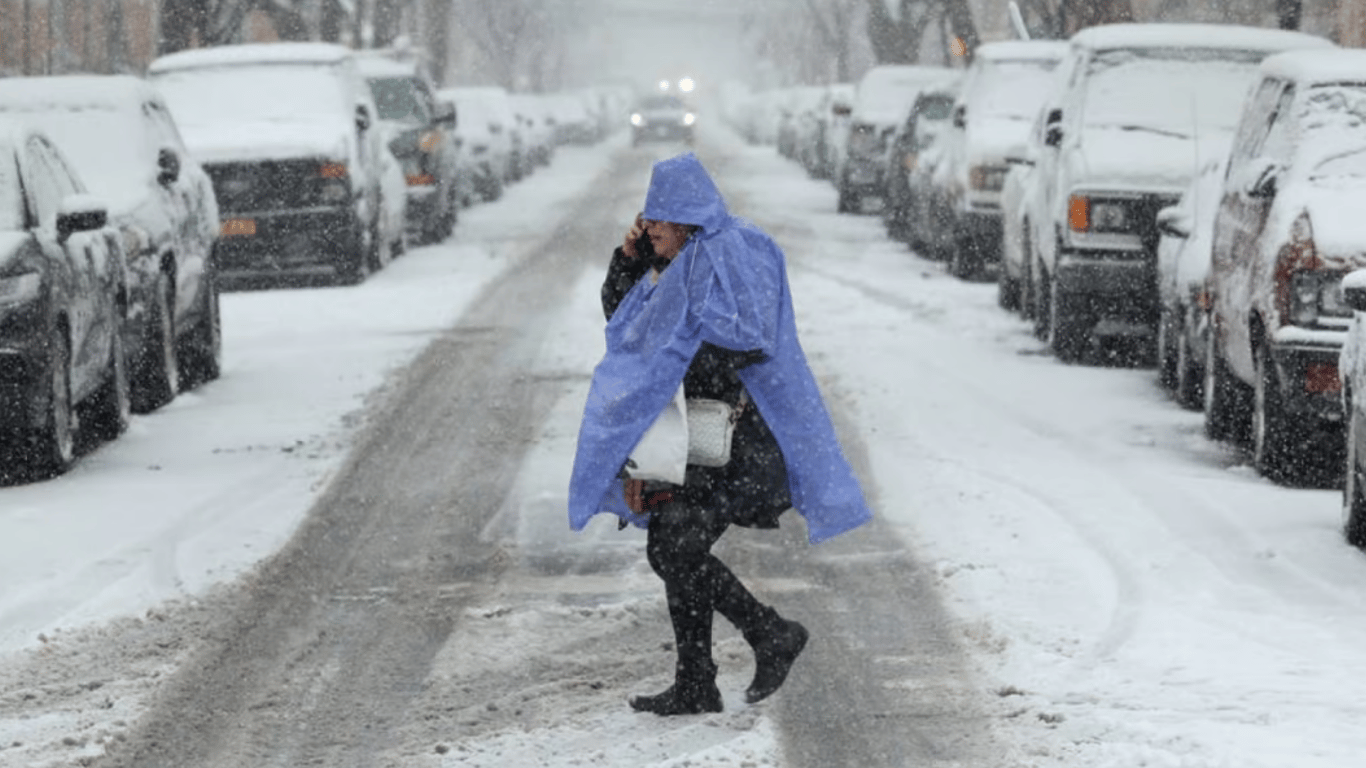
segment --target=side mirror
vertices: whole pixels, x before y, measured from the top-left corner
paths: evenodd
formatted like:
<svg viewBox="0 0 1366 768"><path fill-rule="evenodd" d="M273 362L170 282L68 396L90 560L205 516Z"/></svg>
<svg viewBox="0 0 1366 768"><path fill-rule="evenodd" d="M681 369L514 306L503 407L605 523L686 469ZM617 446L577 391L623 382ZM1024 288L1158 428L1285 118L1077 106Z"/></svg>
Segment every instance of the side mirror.
<svg viewBox="0 0 1366 768"><path fill-rule="evenodd" d="M177 181L180 175L181 165L178 154L172 149L167 146L159 150L157 160L158 173L157 178L158 183L162 185L169 185Z"/></svg>
<svg viewBox="0 0 1366 768"><path fill-rule="evenodd" d="M952 118L952 123L955 128L966 128L966 109L965 105L959 105L954 108Z"/></svg>
<svg viewBox="0 0 1366 768"><path fill-rule="evenodd" d="M1357 270L1347 274L1341 281L1344 301L1353 311L1366 312L1366 270Z"/></svg>
<svg viewBox="0 0 1366 768"><path fill-rule="evenodd" d="M457 114L455 106L449 102L438 102L435 112L435 122L439 124L446 125L453 128L457 125Z"/></svg>
<svg viewBox="0 0 1366 768"><path fill-rule="evenodd" d="M371 125L371 119L370 112L367 106L363 104L357 104L355 112L355 123L357 128L362 131L368 130Z"/></svg>
<svg viewBox="0 0 1366 768"><path fill-rule="evenodd" d="M103 201L91 195L84 194L66 196L59 205L56 223L59 242L64 242L74 233L102 229L108 223L108 209Z"/></svg>
<svg viewBox="0 0 1366 768"><path fill-rule="evenodd" d="M1191 233L1190 223L1177 206L1169 206L1160 210L1157 216L1156 221L1159 232L1165 236L1182 239L1188 238Z"/></svg>

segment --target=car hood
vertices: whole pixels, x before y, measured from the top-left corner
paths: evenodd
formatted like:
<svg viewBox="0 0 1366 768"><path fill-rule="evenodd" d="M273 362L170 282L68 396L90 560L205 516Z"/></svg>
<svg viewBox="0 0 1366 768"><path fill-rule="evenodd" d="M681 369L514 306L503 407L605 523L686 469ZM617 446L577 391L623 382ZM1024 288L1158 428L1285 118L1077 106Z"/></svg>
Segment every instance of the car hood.
<svg viewBox="0 0 1366 768"><path fill-rule="evenodd" d="M1103 128L1087 130L1081 147L1074 149L1072 183L1124 190L1133 189L1138 191L1184 189L1196 171L1206 159L1200 150L1205 148L1186 137L1141 131Z"/></svg>
<svg viewBox="0 0 1366 768"><path fill-rule="evenodd" d="M1331 261L1345 259L1356 265L1366 265L1366 235L1361 226L1362 212L1366 207L1366 178L1328 183L1305 182L1284 190L1278 197L1289 204L1287 208L1292 220L1300 210L1308 210L1315 249L1319 255Z"/></svg>
<svg viewBox="0 0 1366 768"><path fill-rule="evenodd" d="M968 129L966 146L969 159L972 164L992 163L1003 164L1008 153L1014 148L1024 143L1029 138L1030 124L1028 120L1009 118L988 118L970 125Z"/></svg>
<svg viewBox="0 0 1366 768"><path fill-rule="evenodd" d="M347 121L318 119L287 122L268 121L225 124L184 124L180 128L188 149L202 163L248 160L271 160L301 157L322 157L344 161L349 158L349 138L355 126Z"/></svg>

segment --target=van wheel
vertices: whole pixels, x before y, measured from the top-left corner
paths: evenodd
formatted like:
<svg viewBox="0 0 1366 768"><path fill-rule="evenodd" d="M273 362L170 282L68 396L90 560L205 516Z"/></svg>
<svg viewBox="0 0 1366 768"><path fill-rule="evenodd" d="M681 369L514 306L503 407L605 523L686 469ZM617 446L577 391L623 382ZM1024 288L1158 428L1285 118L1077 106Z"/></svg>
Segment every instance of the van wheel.
<svg viewBox="0 0 1366 768"><path fill-rule="evenodd" d="M35 433L27 463L33 471L45 476L57 476L67 471L75 460L75 438L77 429L71 394L71 370L70 347L66 334L57 329L50 341L51 356L48 369L49 403L45 424Z"/></svg>
<svg viewBox="0 0 1366 768"><path fill-rule="evenodd" d="M1204 432L1210 440L1230 440L1240 436L1247 412L1246 395L1240 382L1235 381L1223 360L1215 330L1211 328L1206 350L1204 385Z"/></svg>
<svg viewBox="0 0 1366 768"><path fill-rule="evenodd" d="M121 329L117 327L113 334L110 353L109 376L90 401L86 419L81 420L83 429L93 441L113 440L126 431L130 420L131 408L130 386Z"/></svg>
<svg viewBox="0 0 1366 768"><path fill-rule="evenodd" d="M1189 338L1189 330L1183 321L1178 321L1176 344L1175 383L1175 395L1177 402L1187 409L1200 410L1203 400L1203 382L1204 374L1201 358L1192 347Z"/></svg>
<svg viewBox="0 0 1366 768"><path fill-rule="evenodd" d="M1296 462L1296 452L1301 446L1302 429L1286 414L1281 396L1281 390L1269 348L1264 345L1258 347L1254 362L1256 375L1252 419L1253 455L1254 465L1261 475L1278 482L1292 482L1300 474Z"/></svg>
<svg viewBox="0 0 1366 768"><path fill-rule="evenodd" d="M210 269L204 276L202 305L199 315L199 320L193 332L183 341L179 357L184 374L180 385L185 389L190 389L219 378L221 371L221 336L220 297L215 273Z"/></svg>
<svg viewBox="0 0 1366 768"><path fill-rule="evenodd" d="M144 340L134 373L133 410L139 413L150 412L171 401L179 389L180 373L176 353L174 318L174 287L168 275L159 273L154 287L148 332L152 335Z"/></svg>

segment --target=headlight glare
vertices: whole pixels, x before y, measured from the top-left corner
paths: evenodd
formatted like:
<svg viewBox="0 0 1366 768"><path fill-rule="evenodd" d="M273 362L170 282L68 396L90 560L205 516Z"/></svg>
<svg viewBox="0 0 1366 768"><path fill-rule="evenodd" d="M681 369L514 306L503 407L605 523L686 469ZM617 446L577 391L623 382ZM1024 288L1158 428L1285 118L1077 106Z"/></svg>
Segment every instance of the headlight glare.
<svg viewBox="0 0 1366 768"><path fill-rule="evenodd" d="M639 113L633 113L630 117L631 124L638 127L644 124L644 120L643 116Z"/></svg>
<svg viewBox="0 0 1366 768"><path fill-rule="evenodd" d="M685 126L691 126L695 123L696 119L696 115L692 113L686 113L683 118L683 122Z"/></svg>

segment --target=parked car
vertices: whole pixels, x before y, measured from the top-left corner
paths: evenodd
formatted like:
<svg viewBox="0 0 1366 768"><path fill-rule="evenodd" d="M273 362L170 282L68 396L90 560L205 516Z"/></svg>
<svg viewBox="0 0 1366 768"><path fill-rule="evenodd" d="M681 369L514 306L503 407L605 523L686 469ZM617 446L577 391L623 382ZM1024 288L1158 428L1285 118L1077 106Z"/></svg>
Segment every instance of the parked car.
<svg viewBox="0 0 1366 768"><path fill-rule="evenodd" d="M97 198L90 195L57 146L36 128L0 120L0 446L3 450L4 473L9 476L54 475L66 471L75 460L78 440L112 438L124 431L129 421L130 403L123 340L127 287L119 233L107 224L107 207Z"/></svg>
<svg viewBox="0 0 1366 768"><path fill-rule="evenodd" d="M1037 273L1036 262L1031 253L1032 246L1029 204L1038 158L1049 150L1045 142L1047 119L1051 112L1060 86L1055 70L1054 84L1040 103L1026 140L1007 150L1006 161L1009 169L1003 182L1000 199L1002 215L1001 261L998 279L998 303L1002 308L1018 310L1023 318L1033 320L1036 334L1046 339L1047 325L1036 314Z"/></svg>
<svg viewBox="0 0 1366 768"><path fill-rule="evenodd" d="M483 200L492 201L500 198L506 185L514 179L516 174L516 160L513 156L513 123L515 119L503 88L471 87L455 87L438 90L438 97L453 103L459 116L456 131L474 173L473 186Z"/></svg>
<svg viewBox="0 0 1366 768"><path fill-rule="evenodd" d="M629 119L632 126L632 144L637 145L649 140L680 141L692 145L696 113L681 97L668 94L653 94L640 97L632 107Z"/></svg>
<svg viewBox="0 0 1366 768"><path fill-rule="evenodd" d="M513 94L509 96L512 111L523 127L528 160L532 166L548 166L553 159L555 144L554 140L555 130L554 119L543 100L533 94Z"/></svg>
<svg viewBox="0 0 1366 768"><path fill-rule="evenodd" d="M1366 549L1366 398L1357 393L1366 392L1366 270L1354 270L1344 277L1341 286L1345 303L1352 311L1352 320L1345 337L1340 355L1341 405L1344 417L1344 446L1345 466L1343 486L1343 535L1352 546Z"/></svg>
<svg viewBox="0 0 1366 768"><path fill-rule="evenodd" d="M837 83L829 86L827 99L821 114L821 140L815 178L834 180L837 169L842 166L851 122L856 89L855 83Z"/></svg>
<svg viewBox="0 0 1366 768"><path fill-rule="evenodd" d="M129 356L134 411L149 412L174 398L178 391L219 377L221 344L218 285L211 257L218 234L218 209L209 177L187 152L163 99L143 80L129 76L62 76L0 79L0 116L15 118L44 131L65 152L76 172L108 207L109 222L121 232L128 274L127 317L124 344Z"/></svg>
<svg viewBox="0 0 1366 768"><path fill-rule="evenodd" d="M376 104L349 48L325 43L271 43L223 46L185 51L155 59L149 67L148 77L164 97L192 155L201 163L212 181L220 212L220 239L214 257L220 278L237 281L264 279L291 284L326 275L345 282L361 282L381 260L380 214L383 135L376 125Z"/></svg>
<svg viewBox="0 0 1366 768"><path fill-rule="evenodd" d="M367 52L357 57L359 68L367 83L376 106L379 128L383 133L383 143L399 162L406 185L407 228L419 242L436 242L450 235L458 219L459 162L454 130L457 120L455 107L436 99L434 86L417 62L400 59L384 52Z"/></svg>
<svg viewBox="0 0 1366 768"><path fill-rule="evenodd" d="M1228 143L1215 141L1201 150L1208 155L1177 204L1159 211L1157 221L1160 234L1156 264L1159 305L1157 355L1159 380L1181 405L1196 410L1203 408L1204 361L1208 331L1208 304L1207 283L1210 271L1213 224L1222 191L1228 156Z"/></svg>
<svg viewBox="0 0 1366 768"><path fill-rule="evenodd" d="M884 182L882 218L891 238L911 244L914 249L925 251L938 251L926 236L926 219L941 215L935 205L943 201L930 199L932 194L929 179L942 147L939 142L949 132L957 91L956 84L930 88L919 95L906 118L893 135L883 176Z"/></svg>
<svg viewBox="0 0 1366 768"><path fill-rule="evenodd" d="M1000 194L1009 168L1005 158L1009 149L1023 141L1045 95L1053 89L1053 71L1067 51L1067 43L1060 41L1016 41L989 42L978 47L963 80L952 118L953 129L947 137L945 162L946 195L951 215L949 236L955 244L949 270L957 277L970 278L980 275L985 265L999 262L1002 230Z"/></svg>
<svg viewBox="0 0 1366 768"><path fill-rule="evenodd" d="M1058 74L1063 87L1045 115L1044 149L1038 155L1027 205L1031 256L1034 260L1036 314L1045 323L1050 346L1061 361L1078 361L1096 336L1126 336L1152 343L1158 312L1155 263L1157 211L1176 202L1194 172L1199 143L1232 130L1260 60L1273 53L1289 49L1333 47L1327 40L1303 33L1228 25L1157 23L1104 25L1081 30L1070 39L1070 51Z"/></svg>
<svg viewBox="0 0 1366 768"><path fill-rule="evenodd" d="M835 182L839 194L837 208L840 213L859 212L864 197L879 197L883 191L883 174L891 135L905 119L917 96L926 89L958 79L960 72L943 67L912 65L882 65L871 68L859 82L845 149L841 164L836 170Z"/></svg>
<svg viewBox="0 0 1366 768"><path fill-rule="evenodd" d="M1338 365L1353 314L1342 299L1341 280L1347 272L1366 267L1366 232L1361 225L1366 196L1366 50L1333 50L1284 54L1263 62L1258 83L1247 102L1231 148L1227 173L1213 228L1212 265L1209 281L1211 320L1205 381L1205 426L1211 438L1237 437L1250 431L1254 465L1263 476L1292 481L1329 455L1328 448L1341 446L1343 396ZM1349 376L1357 376L1356 359L1347 359Z"/></svg>

